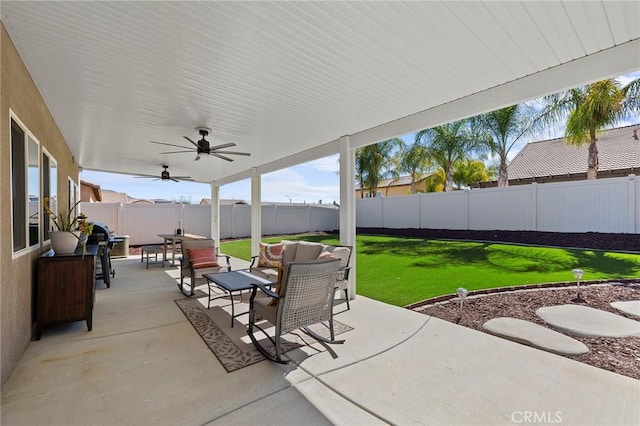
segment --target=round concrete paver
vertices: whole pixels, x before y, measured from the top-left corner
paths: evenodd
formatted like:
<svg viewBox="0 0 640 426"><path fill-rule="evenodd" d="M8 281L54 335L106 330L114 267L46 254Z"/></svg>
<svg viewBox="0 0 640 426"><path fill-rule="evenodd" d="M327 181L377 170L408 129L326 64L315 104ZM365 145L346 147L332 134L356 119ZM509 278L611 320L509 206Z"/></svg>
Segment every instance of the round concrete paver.
<svg viewBox="0 0 640 426"><path fill-rule="evenodd" d="M559 306L544 307L536 310L536 314L552 327L566 333L582 337L619 337L640 336L640 322L629 319L612 313L580 305L557 305Z"/></svg>
<svg viewBox="0 0 640 426"><path fill-rule="evenodd" d="M621 311L634 316L640 317L640 300L635 300L633 301L625 301L611 302L610 305L614 308Z"/></svg>
<svg viewBox="0 0 640 426"><path fill-rule="evenodd" d="M483 328L492 334L514 341L547 351L562 355L578 355L588 353L589 351L588 347L581 342L565 335L528 321L507 317L490 319L483 324Z"/></svg>

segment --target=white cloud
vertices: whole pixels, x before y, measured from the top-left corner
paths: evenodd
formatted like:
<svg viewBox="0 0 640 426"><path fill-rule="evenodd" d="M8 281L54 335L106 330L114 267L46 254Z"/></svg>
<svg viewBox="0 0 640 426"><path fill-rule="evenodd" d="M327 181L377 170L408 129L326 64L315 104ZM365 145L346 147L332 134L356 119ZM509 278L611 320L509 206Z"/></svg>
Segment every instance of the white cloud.
<svg viewBox="0 0 640 426"><path fill-rule="evenodd" d="M339 155L335 154L327 157L309 162L305 164L305 165L315 169L322 172L326 172L339 173Z"/></svg>

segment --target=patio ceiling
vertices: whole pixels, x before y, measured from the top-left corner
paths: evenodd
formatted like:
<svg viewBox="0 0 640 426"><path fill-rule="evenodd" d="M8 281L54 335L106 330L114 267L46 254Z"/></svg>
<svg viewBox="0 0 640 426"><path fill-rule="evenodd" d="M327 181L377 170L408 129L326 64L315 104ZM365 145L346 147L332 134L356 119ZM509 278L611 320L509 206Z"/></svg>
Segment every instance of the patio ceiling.
<svg viewBox="0 0 640 426"><path fill-rule="evenodd" d="M189 175L204 183L216 178L222 182L248 176L252 168L264 172L338 152L336 139L351 134L353 147L515 103L583 83L640 69L640 2L548 2L114 2L44 2L4 0L1 9L2 20L78 162L85 169L125 173L156 174L165 163L174 175ZM196 126L212 127L211 143L236 142L234 150L251 152L251 157L237 157L232 164L211 156L194 163L194 154L160 155L164 148L148 142L152 140L188 146L182 135L198 140Z"/></svg>

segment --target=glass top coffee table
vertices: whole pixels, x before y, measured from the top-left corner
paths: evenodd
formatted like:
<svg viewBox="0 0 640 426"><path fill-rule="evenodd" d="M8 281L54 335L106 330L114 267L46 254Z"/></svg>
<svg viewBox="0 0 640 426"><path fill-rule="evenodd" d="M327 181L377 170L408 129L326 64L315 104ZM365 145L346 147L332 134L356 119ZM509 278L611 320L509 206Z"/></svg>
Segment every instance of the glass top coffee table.
<svg viewBox="0 0 640 426"><path fill-rule="evenodd" d="M209 293L208 308L210 308L210 302L218 298L229 296L231 300L231 328L234 324L234 318L247 312L235 316L233 292L239 292L241 301L242 301L242 291L251 289L253 283L260 283L268 287L272 286L276 283L252 274L247 271L237 271L203 274L203 277L207 280ZM212 285L223 290L226 294L216 295L212 296Z"/></svg>

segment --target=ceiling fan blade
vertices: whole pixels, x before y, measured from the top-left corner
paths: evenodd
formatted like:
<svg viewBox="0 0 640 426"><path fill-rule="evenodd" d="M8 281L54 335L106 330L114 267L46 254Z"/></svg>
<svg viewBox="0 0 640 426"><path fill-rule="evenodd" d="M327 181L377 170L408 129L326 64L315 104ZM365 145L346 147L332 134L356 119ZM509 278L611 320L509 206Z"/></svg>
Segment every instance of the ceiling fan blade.
<svg viewBox="0 0 640 426"><path fill-rule="evenodd" d="M185 139L191 143L197 148L199 147L198 144L188 137L187 136L183 136Z"/></svg>
<svg viewBox="0 0 640 426"><path fill-rule="evenodd" d="M196 150L190 149L188 150L176 151L166 152L162 152L158 154L166 154L183 153L191 153L195 151Z"/></svg>
<svg viewBox="0 0 640 426"><path fill-rule="evenodd" d="M249 156L251 155L250 153L242 152L231 151L219 150L214 151L219 154L239 155L245 156Z"/></svg>
<svg viewBox="0 0 640 426"><path fill-rule="evenodd" d="M222 149L234 146L237 145L234 143L226 143L218 145L217 145L210 148L211 151Z"/></svg>
<svg viewBox="0 0 640 426"><path fill-rule="evenodd" d="M234 161L233 159L220 155L214 152L211 152L210 155L223 159L230 162Z"/></svg>
<svg viewBox="0 0 640 426"><path fill-rule="evenodd" d="M173 178L183 180L194 180L189 176L170 176Z"/></svg>
<svg viewBox="0 0 640 426"><path fill-rule="evenodd" d="M166 143L154 141L150 141L151 143L164 145L169 146L171 146L181 148L190 148L180 145Z"/></svg>
<svg viewBox="0 0 640 426"><path fill-rule="evenodd" d="M172 178L168 178L171 180L175 182L179 182L176 178L170 177Z"/></svg>
<svg viewBox="0 0 640 426"><path fill-rule="evenodd" d="M134 176L134 178L144 178L148 179L151 178L155 178L158 176L148 175L141 175L139 176Z"/></svg>

